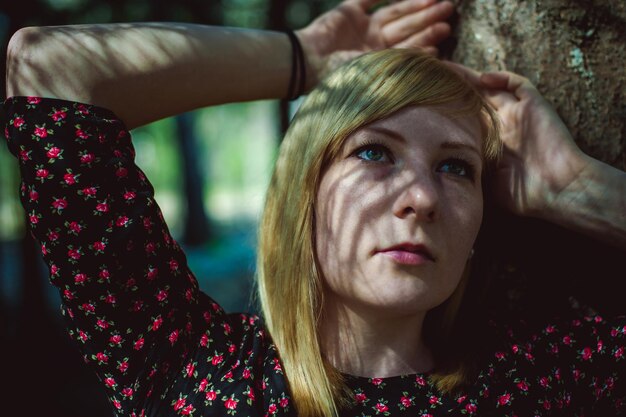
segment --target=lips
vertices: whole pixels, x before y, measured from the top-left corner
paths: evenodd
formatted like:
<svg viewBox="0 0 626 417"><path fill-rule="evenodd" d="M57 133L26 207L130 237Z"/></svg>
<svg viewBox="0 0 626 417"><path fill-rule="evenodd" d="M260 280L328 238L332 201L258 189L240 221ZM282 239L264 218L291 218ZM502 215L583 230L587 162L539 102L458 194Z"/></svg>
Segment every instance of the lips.
<svg viewBox="0 0 626 417"><path fill-rule="evenodd" d="M377 251L377 253L390 257L399 263L411 265L417 265L425 263L429 261L434 263L436 260L429 249L424 244L402 243Z"/></svg>

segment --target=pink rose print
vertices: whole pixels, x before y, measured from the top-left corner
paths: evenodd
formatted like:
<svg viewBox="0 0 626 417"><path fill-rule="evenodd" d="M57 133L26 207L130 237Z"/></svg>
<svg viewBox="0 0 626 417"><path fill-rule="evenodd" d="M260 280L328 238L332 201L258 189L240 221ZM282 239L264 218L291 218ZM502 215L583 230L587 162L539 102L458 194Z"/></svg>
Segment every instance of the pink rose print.
<svg viewBox="0 0 626 417"><path fill-rule="evenodd" d="M115 388L117 384L116 383L114 379L110 377L106 378L105 378L104 382L107 387L110 388Z"/></svg>
<svg viewBox="0 0 626 417"><path fill-rule="evenodd" d="M375 405L375 410L376 408L377 413L384 413L388 411L388 406L380 402Z"/></svg>
<svg viewBox="0 0 626 417"><path fill-rule="evenodd" d="M129 366L129 365L126 359L123 361L118 363L118 367L117 369L122 373L124 373L128 370Z"/></svg>
<svg viewBox="0 0 626 417"><path fill-rule="evenodd" d="M472 403L469 403L465 405L465 410L468 414L472 415L476 413L478 408L476 404Z"/></svg>
<svg viewBox="0 0 626 417"><path fill-rule="evenodd" d="M93 243L93 249L100 252L104 251L106 247L106 245L104 242L100 241L97 241Z"/></svg>
<svg viewBox="0 0 626 417"><path fill-rule="evenodd" d="M105 213L109 211L109 207L107 203L105 202L101 202L103 203L98 203L96 206L96 210L99 212Z"/></svg>
<svg viewBox="0 0 626 417"><path fill-rule="evenodd" d="M30 190L28 193L28 197L30 200L31 201L37 201L39 198L39 194L38 192L34 190Z"/></svg>
<svg viewBox="0 0 626 417"><path fill-rule="evenodd" d="M88 187L83 189L82 188L81 192L84 196L91 197L95 196L97 192L96 188L94 187Z"/></svg>
<svg viewBox="0 0 626 417"><path fill-rule="evenodd" d="M60 211L64 209L68 206L67 200L64 198L55 198L52 204L52 207L58 211Z"/></svg>
<svg viewBox="0 0 626 417"><path fill-rule="evenodd" d="M175 344L178 339L179 335L179 330L177 329L173 331L172 331L168 337L168 339L172 345Z"/></svg>
<svg viewBox="0 0 626 417"><path fill-rule="evenodd" d="M109 339L109 343L112 345L119 345L121 344L123 339L122 339L121 335L117 334L113 334Z"/></svg>
<svg viewBox="0 0 626 417"><path fill-rule="evenodd" d="M529 387L526 381L521 381L516 384L518 388L522 391L528 391Z"/></svg>
<svg viewBox="0 0 626 417"><path fill-rule="evenodd" d="M186 365L185 369L187 377L192 377L195 371L195 364L190 362Z"/></svg>
<svg viewBox="0 0 626 417"><path fill-rule="evenodd" d="M88 164L92 163L95 159L94 155L90 153L85 153L87 154L83 154L80 158L81 164L87 165Z"/></svg>
<svg viewBox="0 0 626 417"><path fill-rule="evenodd" d="M186 405L186 399L184 398L179 398L178 400L174 402L173 406L174 410L178 411Z"/></svg>
<svg viewBox="0 0 626 417"><path fill-rule="evenodd" d="M277 408L276 404L272 403L268 408L269 415L270 414L276 414L277 410Z"/></svg>
<svg viewBox="0 0 626 417"><path fill-rule="evenodd" d="M127 168L121 167L117 169L115 175L119 178L123 178L127 176L128 172Z"/></svg>
<svg viewBox="0 0 626 417"><path fill-rule="evenodd" d="M358 403L362 403L366 401L367 399L366 395L363 393L356 393L355 395L355 399Z"/></svg>
<svg viewBox="0 0 626 417"><path fill-rule="evenodd" d="M409 397L403 396L402 396L400 400L400 401L403 406L408 408L409 407L412 405L412 401Z"/></svg>
<svg viewBox="0 0 626 417"><path fill-rule="evenodd" d="M36 174L37 177L41 179L47 179L49 175L49 171L47 169L41 168L42 169L37 169Z"/></svg>
<svg viewBox="0 0 626 417"><path fill-rule="evenodd" d="M586 361L590 360L593 354L593 352L591 348L590 347L586 347L582 349L581 355L582 359Z"/></svg>
<svg viewBox="0 0 626 417"><path fill-rule="evenodd" d="M14 127L19 128L24 125L25 122L23 118L19 117L16 117L13 119L13 123L12 123Z"/></svg>
<svg viewBox="0 0 626 417"><path fill-rule="evenodd" d="M209 390L208 392L207 390L205 397L208 401L212 401L216 399L217 397L217 392L213 390Z"/></svg>
<svg viewBox="0 0 626 417"><path fill-rule="evenodd" d="M160 290L156 295L156 299L160 302L162 302L166 300L168 296L168 292L165 290Z"/></svg>
<svg viewBox="0 0 626 417"><path fill-rule="evenodd" d="M44 128L46 127L36 127L34 130L34 135L40 138L46 138L48 135L48 131Z"/></svg>
<svg viewBox="0 0 626 417"><path fill-rule="evenodd" d="M220 364L223 360L223 355L214 355L211 361L212 365L216 365Z"/></svg>
<svg viewBox="0 0 626 417"><path fill-rule="evenodd" d="M88 108L86 105L82 104L78 104L75 108L76 108L77 112L83 115L87 115L90 113Z"/></svg>
<svg viewBox="0 0 626 417"><path fill-rule="evenodd" d="M499 406L510 405L511 395L507 393L508 394L504 394L499 397L498 398L498 404Z"/></svg>
<svg viewBox="0 0 626 417"><path fill-rule="evenodd" d="M126 216L119 216L116 221L116 226L121 227L123 227L129 224L129 218Z"/></svg>
<svg viewBox="0 0 626 417"><path fill-rule="evenodd" d="M134 344L134 349L137 350L141 350L144 345L144 338L139 338Z"/></svg>
<svg viewBox="0 0 626 417"><path fill-rule="evenodd" d="M77 235L82 231L82 227L79 223L75 221L70 221L72 222L66 222L65 225L72 234Z"/></svg>
<svg viewBox="0 0 626 417"><path fill-rule="evenodd" d="M163 320L160 315L153 321L152 326L152 330L155 331L159 329L163 322Z"/></svg>
<svg viewBox="0 0 626 417"><path fill-rule="evenodd" d="M84 140L89 138L89 134L83 130L79 128L75 130L75 136L76 138Z"/></svg>
<svg viewBox="0 0 626 417"><path fill-rule="evenodd" d="M247 394L248 398L252 401L256 400L255 399L255 396L254 391L251 387Z"/></svg>
<svg viewBox="0 0 626 417"><path fill-rule="evenodd" d="M79 273L74 276L74 283L77 284L84 284L87 280L87 276L83 273Z"/></svg>
<svg viewBox="0 0 626 417"><path fill-rule="evenodd" d="M70 173L66 173L64 176L64 180L67 185L74 185L76 182L76 177L74 174Z"/></svg>
<svg viewBox="0 0 626 417"><path fill-rule="evenodd" d="M62 152L63 151L59 148L57 147L52 147L47 151L46 155L48 158L52 160L58 158Z"/></svg>
<svg viewBox="0 0 626 417"><path fill-rule="evenodd" d="M20 159L25 162L26 161L30 160L31 158L30 153L31 155L31 151L27 151L23 149L21 151L20 149L19 155Z"/></svg>
<svg viewBox="0 0 626 417"><path fill-rule="evenodd" d="M225 408L232 410L236 409L238 402L239 401L232 398L230 398L224 401Z"/></svg>
<svg viewBox="0 0 626 417"><path fill-rule="evenodd" d="M27 103L30 104L37 104L41 102L41 98L37 97L27 97Z"/></svg>
<svg viewBox="0 0 626 417"><path fill-rule="evenodd" d="M52 119L56 122L60 121L66 118L67 114L65 111L61 110L57 110L51 115Z"/></svg>
<svg viewBox="0 0 626 417"><path fill-rule="evenodd" d="M98 319L96 323L97 326L102 329L106 329L110 326L108 322L102 319Z"/></svg>
<svg viewBox="0 0 626 417"><path fill-rule="evenodd" d="M380 385L382 383L382 379L380 378L372 378L371 383L376 386Z"/></svg>
<svg viewBox="0 0 626 417"><path fill-rule="evenodd" d="M288 398L283 397L283 398L280 399L279 402L280 407L285 408L288 406L289 402Z"/></svg>
<svg viewBox="0 0 626 417"><path fill-rule="evenodd" d="M100 364L105 364L107 363L109 358L106 354L102 352L98 352L97 354L92 357L97 360L99 363Z"/></svg>

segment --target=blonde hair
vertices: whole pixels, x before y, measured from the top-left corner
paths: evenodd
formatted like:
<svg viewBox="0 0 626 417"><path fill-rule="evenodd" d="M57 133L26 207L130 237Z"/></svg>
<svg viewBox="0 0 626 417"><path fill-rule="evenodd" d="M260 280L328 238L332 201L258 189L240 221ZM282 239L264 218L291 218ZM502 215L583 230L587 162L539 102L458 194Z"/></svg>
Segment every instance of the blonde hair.
<svg viewBox="0 0 626 417"><path fill-rule="evenodd" d="M302 104L290 127L282 144L268 191L259 231L259 248L257 264L258 293L265 322L281 357L293 401L299 416L335 416L348 398L341 374L325 360L320 347L318 324L323 306L322 279L316 260L315 247L315 200L320 180L325 169L338 153L345 139L360 127L386 117L407 106L436 106L455 102L453 114L480 116L483 133L483 157L487 165L497 159L500 149L495 115L474 89L457 74L434 57L413 50L385 50L366 54L344 65L320 83ZM450 390L462 380L463 366L445 366L446 373L432 375L440 388ZM446 303L449 307L440 320L442 326L451 328L467 279L465 279Z"/></svg>

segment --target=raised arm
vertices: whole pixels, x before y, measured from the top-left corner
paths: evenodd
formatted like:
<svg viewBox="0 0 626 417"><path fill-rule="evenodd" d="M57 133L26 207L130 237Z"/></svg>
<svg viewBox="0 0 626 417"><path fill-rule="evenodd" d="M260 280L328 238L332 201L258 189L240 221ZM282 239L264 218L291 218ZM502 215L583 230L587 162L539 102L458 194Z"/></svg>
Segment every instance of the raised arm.
<svg viewBox="0 0 626 417"><path fill-rule="evenodd" d="M26 28L19 31L12 38L9 46L7 68L7 96L24 95L67 99L98 105L113 110L130 128L195 108L222 103L282 97L286 96L291 72L291 46L285 33L172 23L121 24ZM304 49L307 66L307 87L313 87L321 76L347 59L368 51L388 47L422 47L436 53L436 44L449 34L450 27L444 21L453 11L452 3L433 0L409 0L393 3L371 13L367 12L379 1L373 0L347 0L296 33Z"/></svg>
<svg viewBox="0 0 626 417"><path fill-rule="evenodd" d="M503 157L495 176L496 196L500 203L516 214L544 219L626 250L626 173L587 155L578 148L567 128L554 110L527 78L508 72L501 72L480 74L463 67L455 66L472 82L483 90L485 96L496 109L502 122Z"/></svg>

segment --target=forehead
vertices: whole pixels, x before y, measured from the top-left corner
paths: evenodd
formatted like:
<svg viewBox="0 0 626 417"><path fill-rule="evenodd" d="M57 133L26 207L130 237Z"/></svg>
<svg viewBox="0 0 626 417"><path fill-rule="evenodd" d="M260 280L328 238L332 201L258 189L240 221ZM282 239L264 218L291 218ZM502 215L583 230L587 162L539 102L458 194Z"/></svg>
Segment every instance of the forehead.
<svg viewBox="0 0 626 417"><path fill-rule="evenodd" d="M402 109L383 119L374 122L359 129L347 139L357 138L362 134L372 132L396 136L400 139L409 142L413 140L438 146L445 142L451 142L473 147L479 152L482 148L482 130L479 116L454 113L459 110L458 106L449 105L434 107L412 106Z"/></svg>

